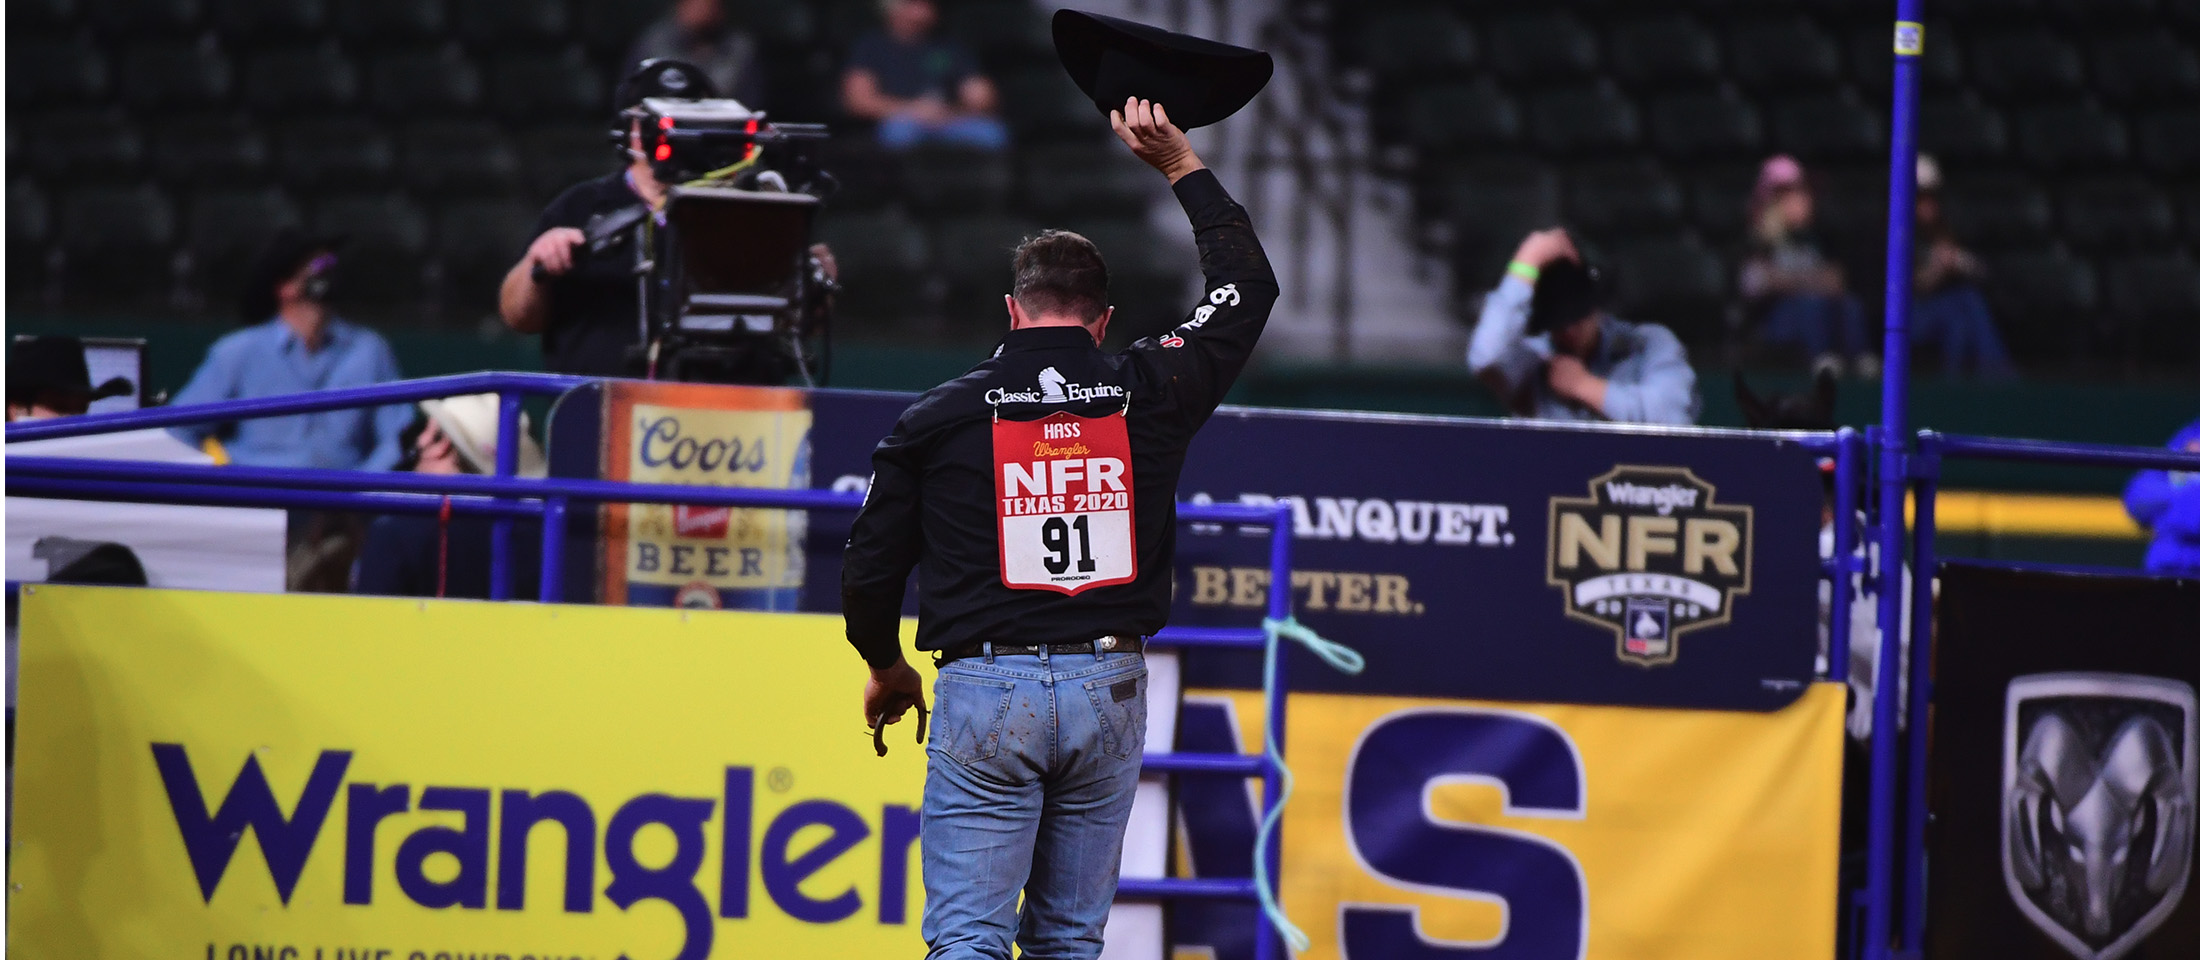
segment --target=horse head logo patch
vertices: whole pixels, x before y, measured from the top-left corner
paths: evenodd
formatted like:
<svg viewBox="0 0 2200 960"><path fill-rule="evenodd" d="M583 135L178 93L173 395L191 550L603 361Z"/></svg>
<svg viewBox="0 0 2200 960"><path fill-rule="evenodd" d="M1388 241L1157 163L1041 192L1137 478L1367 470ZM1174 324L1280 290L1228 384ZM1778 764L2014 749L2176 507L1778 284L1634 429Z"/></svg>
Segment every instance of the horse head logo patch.
<svg viewBox="0 0 2200 960"><path fill-rule="evenodd" d="M2172 679L2127 674L2057 673L2019 677L2011 682L2006 695L2001 833L2005 885L2021 913L2078 960L2114 960L2133 950L2175 910L2188 884L2193 851L2196 795L2200 795L2200 764L2195 763L2196 697L2192 685Z"/></svg>

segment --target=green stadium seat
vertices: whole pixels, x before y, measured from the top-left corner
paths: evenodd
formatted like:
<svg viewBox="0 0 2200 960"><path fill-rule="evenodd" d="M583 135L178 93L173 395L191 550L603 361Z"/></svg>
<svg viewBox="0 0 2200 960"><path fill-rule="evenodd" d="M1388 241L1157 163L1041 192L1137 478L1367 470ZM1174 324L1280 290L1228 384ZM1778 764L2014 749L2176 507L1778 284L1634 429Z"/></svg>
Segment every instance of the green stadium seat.
<svg viewBox="0 0 2200 960"><path fill-rule="evenodd" d="M531 233L538 213L530 204L508 200L466 200L445 205L437 215L437 252L439 299L445 304L482 315L495 310L501 280L533 240Z"/></svg>
<svg viewBox="0 0 2200 960"><path fill-rule="evenodd" d="M1741 86L1751 91L1823 89L1840 81L1843 72L1839 47L1835 40L1808 18L1797 15L1776 15L1740 20L1726 31L1726 61L1729 72Z"/></svg>
<svg viewBox="0 0 2200 960"><path fill-rule="evenodd" d="M2109 175L2072 181L2062 187L2057 207L2063 235L2076 247L2088 253L2133 253L2150 251L2174 242L2176 217L2171 197L2147 180L2129 175Z"/></svg>
<svg viewBox="0 0 2200 960"><path fill-rule="evenodd" d="M904 156L902 184L906 200L915 210L955 215L999 210L1006 206L1011 193L1012 177L1008 157L996 152L942 147L925 147L910 151Z"/></svg>
<svg viewBox="0 0 2200 960"><path fill-rule="evenodd" d="M371 46L422 42L442 37L449 21L445 0L336 0L335 27L347 42Z"/></svg>
<svg viewBox="0 0 2200 960"><path fill-rule="evenodd" d="M609 92L604 78L578 45L553 52L524 52L502 56L491 62L489 69L489 105L497 117L511 124L608 115Z"/></svg>
<svg viewBox="0 0 2200 960"><path fill-rule="evenodd" d="M1720 343L1727 337L1730 269L1722 259L1693 236L1685 235L1645 238L1615 247L1608 260L1614 275L1614 310L1626 320L1664 324L1685 342L1695 344Z"/></svg>
<svg viewBox="0 0 2200 960"><path fill-rule="evenodd" d="M342 235L349 239L339 256L339 266L331 296L339 304L392 304L417 302L426 289L423 259L429 244L430 225L426 215L416 203L399 193L366 193L326 196L315 205L310 218L311 229L319 235Z"/></svg>
<svg viewBox="0 0 2200 960"><path fill-rule="evenodd" d="M2124 122L2087 101L2070 101L2030 108L2017 118L2017 143L2022 157L2035 169L2061 172L2111 168L2123 165L2128 159L2128 136Z"/></svg>
<svg viewBox="0 0 2200 960"><path fill-rule="evenodd" d="M322 115L348 108L358 101L361 86L358 68L335 43L325 42L267 48L253 53L244 61L244 103L256 114L299 114Z"/></svg>
<svg viewBox="0 0 2200 960"><path fill-rule="evenodd" d="M191 196L186 205L187 217L183 243L191 283L213 312L225 312L239 293L254 259L270 237L281 229L302 226L303 220L298 206L281 190L269 187L208 189Z"/></svg>
<svg viewBox="0 0 2200 960"><path fill-rule="evenodd" d="M109 93L111 80L107 59L89 36L68 34L48 35L26 31L12 33L6 56L7 103L20 108L46 109L101 101Z"/></svg>
<svg viewBox="0 0 2200 960"><path fill-rule="evenodd" d="M150 183L131 186L93 186L70 191L62 196L57 241L63 256L62 289L68 298L110 303L148 301L171 290L172 270L171 250L176 236L176 213L165 195Z"/></svg>
<svg viewBox="0 0 2200 960"><path fill-rule="evenodd" d="M390 138L376 123L358 116L297 120L281 128L278 137L277 169L282 182L295 189L309 191L321 188L363 189L387 183L396 165L396 150Z"/></svg>
<svg viewBox="0 0 2200 960"><path fill-rule="evenodd" d="M481 102L483 82L479 71L456 43L450 43L392 51L377 57L369 67L371 104L379 113L396 122L432 115L442 116L467 114Z"/></svg>
<svg viewBox="0 0 2200 960"><path fill-rule="evenodd" d="M1614 75L1633 90L1714 84L1720 78L1721 60L1717 38L1694 17L1684 14L1667 14L1616 23L1607 32L1608 63Z"/></svg>
<svg viewBox="0 0 2200 960"><path fill-rule="evenodd" d="M408 126L403 134L400 167L405 185L416 195L427 198L508 197L522 192L523 182L518 151L496 126L473 120L427 120Z"/></svg>
<svg viewBox="0 0 2200 960"><path fill-rule="evenodd" d="M1683 160L1718 159L1760 154L1764 138L1762 121L1756 108L1733 89L1724 87L1715 90L1669 94L1652 101L1649 110L1650 142L1666 157Z"/></svg>
<svg viewBox="0 0 2200 960"><path fill-rule="evenodd" d="M229 62L211 34L191 40L155 39L126 46L118 59L118 90L121 102L133 110L151 114L170 110L210 108L226 103L232 91L233 79Z"/></svg>
<svg viewBox="0 0 2200 960"><path fill-rule="evenodd" d="M235 115L218 114L214 115L189 115L159 122L152 128L150 159L154 177L175 187L242 184L263 180L271 167L274 152L262 127L249 118Z"/></svg>
<svg viewBox="0 0 2200 960"><path fill-rule="evenodd" d="M317 35L329 24L330 14L328 0L212 0L212 20L225 38L240 46L272 40L289 40Z"/></svg>
<svg viewBox="0 0 2200 960"><path fill-rule="evenodd" d="M1575 168L1566 176L1565 223L1592 238L1645 233L1670 234L1682 219L1684 205L1683 190L1657 162L1644 156L1629 159L1598 161Z"/></svg>

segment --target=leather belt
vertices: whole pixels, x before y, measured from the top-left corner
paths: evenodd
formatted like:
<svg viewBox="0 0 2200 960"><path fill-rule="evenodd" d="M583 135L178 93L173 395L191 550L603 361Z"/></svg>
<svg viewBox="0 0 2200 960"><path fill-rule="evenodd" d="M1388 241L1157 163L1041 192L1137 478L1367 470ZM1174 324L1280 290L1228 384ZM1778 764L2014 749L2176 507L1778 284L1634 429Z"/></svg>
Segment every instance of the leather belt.
<svg viewBox="0 0 2200 960"><path fill-rule="evenodd" d="M1042 645L992 643L992 653L994 657L1006 656L1037 655L1044 649L1049 655L1059 655L1142 652L1144 644L1143 638L1131 636L1107 636L1094 640ZM956 660L985 657L985 643L975 642L938 652L935 664L945 664Z"/></svg>

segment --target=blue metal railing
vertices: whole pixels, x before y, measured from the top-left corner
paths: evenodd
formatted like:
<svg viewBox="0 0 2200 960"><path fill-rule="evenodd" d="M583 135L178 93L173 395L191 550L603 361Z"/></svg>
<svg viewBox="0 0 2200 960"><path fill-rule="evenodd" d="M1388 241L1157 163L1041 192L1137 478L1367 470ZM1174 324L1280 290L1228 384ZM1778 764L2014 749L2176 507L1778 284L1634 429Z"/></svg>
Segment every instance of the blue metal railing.
<svg viewBox="0 0 2200 960"><path fill-rule="evenodd" d="M494 517L492 599L508 599L510 521L536 516L543 520L539 599L561 601L567 515L572 503L658 503L745 508L854 511L863 505L863 494L825 490L703 487L565 478L519 478L514 475L523 396L556 394L588 382L588 378L525 373L480 373L317 392L8 424L7 442L53 439L119 431L224 422L491 392L501 396L496 476L480 476L151 463L42 456L7 457L7 494L62 499L409 513L453 512ZM1146 754L1144 766L1161 773L1261 777L1264 818L1279 806L1287 688L1283 656L1269 658L1264 728L1275 752L1244 754L1163 752ZM1269 620L1289 618L1292 515L1287 503L1274 506L1179 503L1179 521L1269 526L1270 536ZM1119 882L1119 898L1234 899L1258 902L1261 896L1252 878L1126 878ZM1275 641L1261 628L1190 627L1164 630L1150 641L1157 646L1258 650ZM1278 929L1264 917L1256 937L1257 960L1284 960ZM1271 834L1259 852L1268 877L1280 873L1280 837Z"/></svg>

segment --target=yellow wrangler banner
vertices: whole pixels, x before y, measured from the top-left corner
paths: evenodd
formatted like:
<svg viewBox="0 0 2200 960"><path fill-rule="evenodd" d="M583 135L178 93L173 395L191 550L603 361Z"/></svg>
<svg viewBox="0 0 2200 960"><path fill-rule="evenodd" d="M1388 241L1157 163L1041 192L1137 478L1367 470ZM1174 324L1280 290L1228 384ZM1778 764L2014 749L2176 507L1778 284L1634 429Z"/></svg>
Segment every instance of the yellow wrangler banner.
<svg viewBox="0 0 2200 960"><path fill-rule="evenodd" d="M1283 826L1282 900L1314 945L1301 960L1496 956L1537 960L1745 960L1833 957L1834 950L1844 687L1821 682L1782 712L1763 713L1550 705L1318 694L1290 696L1286 750L1296 781ZM1259 695L1193 691L1179 722L1180 736L1196 735L1205 716L1225 717L1242 743L1259 744ZM1203 839L1196 827L1180 837L1179 860L1199 863ZM1178 958L1200 956L1182 947L1205 938L1180 922ZM1186 806L1187 824L1213 815Z"/></svg>
<svg viewBox="0 0 2200 960"><path fill-rule="evenodd" d="M24 588L9 949L21 957L330 960L921 956L916 839L924 760L909 725L894 727L889 757L875 757L859 713L861 667L845 645L838 617L299 596L258 596L42 586Z"/></svg>
<svg viewBox="0 0 2200 960"><path fill-rule="evenodd" d="M31 957L328 960L920 956L921 881L916 848L924 760L905 725L876 759L857 713L860 672L834 617L360 598L231 595L37 585L25 588L9 948ZM1482 956L1637 960L1832 957L1843 690L1822 683L1784 711L1764 714L1302 694L1291 697L1289 755L1298 780L1284 828L1283 901L1323 958ZM1244 785L1204 776L1180 783L1179 866L1215 875L1250 861L1252 797ZM1259 743L1257 694L1192 693L1179 717L1178 749L1213 750ZM1238 957L1254 922L1248 907L1205 905L1176 914L1178 956Z"/></svg>

